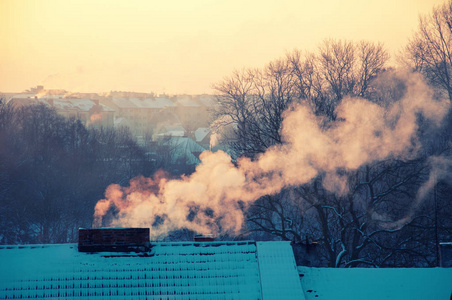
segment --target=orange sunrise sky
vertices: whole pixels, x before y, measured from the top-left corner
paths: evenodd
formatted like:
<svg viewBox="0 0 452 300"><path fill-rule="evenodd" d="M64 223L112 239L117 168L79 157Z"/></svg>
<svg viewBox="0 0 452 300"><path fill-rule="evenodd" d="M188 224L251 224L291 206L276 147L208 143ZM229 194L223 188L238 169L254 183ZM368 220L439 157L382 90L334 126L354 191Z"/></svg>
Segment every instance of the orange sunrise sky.
<svg viewBox="0 0 452 300"><path fill-rule="evenodd" d="M176 94L186 93L190 94L213 93L211 85L230 75L233 70L248 67L260 67L294 49L312 50L326 38L379 41L383 43L393 56L403 47L417 27L419 14L430 13L434 6L444 2L439 0L280 0L276 1L216 0L119 1L110 0L0 0L0 92L20 92L37 85L44 85L46 89L56 88L84 92L106 92L114 90Z"/></svg>

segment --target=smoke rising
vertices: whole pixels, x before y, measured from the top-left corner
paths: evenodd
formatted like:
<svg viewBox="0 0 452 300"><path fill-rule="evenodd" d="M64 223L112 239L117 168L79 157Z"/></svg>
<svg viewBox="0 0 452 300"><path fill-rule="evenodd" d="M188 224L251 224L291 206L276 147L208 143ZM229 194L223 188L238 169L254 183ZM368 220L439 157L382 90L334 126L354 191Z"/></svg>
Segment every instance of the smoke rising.
<svg viewBox="0 0 452 300"><path fill-rule="evenodd" d="M341 175L341 170L354 170L365 164L389 158L409 159L415 157L421 145L417 135L417 120L419 116L439 125L448 110L448 102L434 100L432 92L422 80L419 75L405 75L407 90L405 96L397 102L384 106L379 105L360 98L344 98L336 110L337 120L325 127L321 119L313 114L308 107L300 104L291 106L285 113L282 128L283 144L273 146L255 160L240 157L234 165L226 153L219 151L214 153L206 151L200 155L201 162L192 175L173 180L167 179L161 172L152 178L138 177L130 181L130 186L111 185L107 188L104 199L98 202L95 209L94 227L103 225L103 218L110 209L114 208L118 212L108 225L114 226L151 227L151 238L163 237L173 230L185 228L201 234L239 233L244 225L244 211L255 201L264 195L278 193L282 188L307 183L320 173L324 174L323 186L330 191L339 194L347 193L347 178Z"/></svg>

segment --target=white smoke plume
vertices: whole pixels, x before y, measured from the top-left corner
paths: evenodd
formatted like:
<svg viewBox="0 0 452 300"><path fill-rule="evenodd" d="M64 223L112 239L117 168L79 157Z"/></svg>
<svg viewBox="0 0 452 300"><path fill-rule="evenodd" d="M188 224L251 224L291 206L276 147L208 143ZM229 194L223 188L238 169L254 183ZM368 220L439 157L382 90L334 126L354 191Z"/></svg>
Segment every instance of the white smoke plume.
<svg viewBox="0 0 452 300"><path fill-rule="evenodd" d="M118 213L108 226L151 227L151 238L163 237L173 230L185 228L202 234L239 233L244 224L244 210L261 196L278 193L282 188L307 183L319 173L325 174L323 184L328 190L340 194L346 192L346 179L338 175L338 170L354 170L365 164L391 157L406 159L413 158L420 147L420 143L417 137L417 118L420 113L426 119L439 124L449 109L449 102L433 100L431 91L418 75L411 74L405 78L407 85L407 91L403 99L385 107L376 104L360 98L344 98L336 110L338 120L326 128L319 126L322 122L304 105L295 105L285 112L282 128L283 144L271 147L256 159L240 158L235 165L226 153L220 151L213 153L209 151L202 153L200 164L192 175L175 180L170 180L158 173L154 179L140 177L131 180L129 188L111 184L106 190L105 199L99 201L95 209L94 227L102 226L102 219L110 208L114 207Z"/></svg>
<svg viewBox="0 0 452 300"><path fill-rule="evenodd" d="M379 220L385 222L384 227L390 230L397 230L408 224L412 220L424 199L426 199L428 194L433 190L438 182L441 181L452 183L452 159L445 156L430 156L427 162L430 170L428 180L421 185L416 194L416 196L411 204L410 208L404 217L395 221L390 219L385 215L380 215L374 212L374 218Z"/></svg>
<svg viewBox="0 0 452 300"><path fill-rule="evenodd" d="M429 179L421 186L417 192L416 198L418 202L422 201L426 196L435 186L438 181L443 180L450 183L452 180L451 172L452 168L452 159L444 156L433 156L429 158L430 172Z"/></svg>

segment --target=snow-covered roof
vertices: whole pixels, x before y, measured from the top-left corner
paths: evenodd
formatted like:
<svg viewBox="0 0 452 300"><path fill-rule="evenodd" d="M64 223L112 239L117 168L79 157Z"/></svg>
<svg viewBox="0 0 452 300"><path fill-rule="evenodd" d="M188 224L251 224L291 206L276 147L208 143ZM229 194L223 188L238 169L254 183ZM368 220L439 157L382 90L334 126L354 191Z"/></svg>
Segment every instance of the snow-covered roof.
<svg viewBox="0 0 452 300"><path fill-rule="evenodd" d="M87 112L94 107L93 106L97 105L95 101L89 99L67 98L60 99L40 98L14 98L10 100L14 105L19 106L23 106L37 104L42 104L49 105L60 111L74 110ZM100 104L99 106L103 112L114 112L114 110L107 106Z"/></svg>
<svg viewBox="0 0 452 300"><path fill-rule="evenodd" d="M77 244L12 246L0 246L0 299L25 298L83 298L98 299L102 298L131 299L163 298L168 299L304 299L302 292L298 295L285 293L277 295L281 290L271 290L282 281L295 282L299 285L298 274L293 276L294 265L290 265L278 255L279 251L286 252L285 248L290 248L289 242L267 246L263 243L257 244L251 241L239 241L235 242L198 242L154 243L149 252L137 253L108 252L94 253L77 252ZM271 266L278 266L278 272L273 272ZM263 257L258 253L263 250ZM290 291L298 288L289 287ZM271 287L263 287L264 284Z"/></svg>
<svg viewBox="0 0 452 300"><path fill-rule="evenodd" d="M66 98L64 99L54 99L53 102L53 106L58 110L71 110L73 109L83 111L89 111L92 107L96 105L97 104L93 101L89 99L74 99Z"/></svg>
<svg viewBox="0 0 452 300"><path fill-rule="evenodd" d="M109 112L115 112L115 110L103 104L100 104L100 105L102 109L102 111Z"/></svg>
<svg viewBox="0 0 452 300"><path fill-rule="evenodd" d="M184 159L186 164L193 165L200 163L199 154L206 150L201 146L191 139L187 137L171 137L170 139L164 142L171 147L173 163L181 159Z"/></svg>
<svg viewBox="0 0 452 300"><path fill-rule="evenodd" d="M151 102L148 101L148 103L147 105L151 107L162 108L167 107L171 107L175 106L174 102L170 99L165 97L157 97L154 99L144 99L146 100L150 100Z"/></svg>
<svg viewBox="0 0 452 300"><path fill-rule="evenodd" d="M170 137L183 137L185 134L185 130L182 125L174 125L176 126L164 125L161 131L165 131L158 134L158 136L163 137L167 136Z"/></svg>
<svg viewBox="0 0 452 300"><path fill-rule="evenodd" d="M128 98L118 97L113 97L112 99L113 103L119 107L120 108L135 108L136 106L131 102L130 102Z"/></svg>
<svg viewBox="0 0 452 300"><path fill-rule="evenodd" d="M196 142L200 142L209 134L210 130L209 128L203 127L199 127L194 133Z"/></svg>
<svg viewBox="0 0 452 300"><path fill-rule="evenodd" d="M184 107L200 107L200 104L196 101L190 97L188 96L179 96L176 101L177 104Z"/></svg>
<svg viewBox="0 0 452 300"><path fill-rule="evenodd" d="M96 101L89 99L70 98L54 99L44 98L40 98L41 101L45 100L58 110L66 111L67 110L75 110L88 112L92 108L97 105ZM102 104L99 104L102 111L109 112L113 112L114 110Z"/></svg>
<svg viewBox="0 0 452 300"><path fill-rule="evenodd" d="M170 107L174 107L175 105L171 99L163 97L149 98L142 99L138 98L118 98L114 97L113 100L114 104L121 108L146 108L150 109Z"/></svg>
<svg viewBox="0 0 452 300"><path fill-rule="evenodd" d="M17 107L21 107L30 105L41 104L48 105L48 103L42 99L38 98L11 98L8 103L10 103L15 106Z"/></svg>
<svg viewBox="0 0 452 300"><path fill-rule="evenodd" d="M38 94L34 93L22 93L14 95L10 98L12 99L19 98L21 99L26 98L33 98Z"/></svg>
<svg viewBox="0 0 452 300"><path fill-rule="evenodd" d="M205 106L209 107L213 107L217 105L218 105L218 101L215 96L207 95L202 95L198 97L198 100Z"/></svg>
<svg viewBox="0 0 452 300"><path fill-rule="evenodd" d="M335 299L339 300L358 299L374 300L387 299L449 299L452 291L452 268L345 268L320 268L298 267L305 299L310 300Z"/></svg>
<svg viewBox="0 0 452 300"><path fill-rule="evenodd" d="M131 123L130 120L122 117L118 117L120 118L115 118L114 122L114 126L117 127L122 127L120 126L127 127L131 127Z"/></svg>
<svg viewBox="0 0 452 300"><path fill-rule="evenodd" d="M46 94L38 96L41 98L54 99L63 99L65 96L65 94Z"/></svg>
<svg viewBox="0 0 452 300"><path fill-rule="evenodd" d="M303 294L292 248L288 242L284 241L278 242L257 242L258 252L258 258L261 277L262 288L262 292L267 298L276 299L303 299L299 297Z"/></svg>
<svg viewBox="0 0 452 300"><path fill-rule="evenodd" d="M180 130L170 130L163 133L158 134L159 137L183 137L185 134L185 132Z"/></svg>

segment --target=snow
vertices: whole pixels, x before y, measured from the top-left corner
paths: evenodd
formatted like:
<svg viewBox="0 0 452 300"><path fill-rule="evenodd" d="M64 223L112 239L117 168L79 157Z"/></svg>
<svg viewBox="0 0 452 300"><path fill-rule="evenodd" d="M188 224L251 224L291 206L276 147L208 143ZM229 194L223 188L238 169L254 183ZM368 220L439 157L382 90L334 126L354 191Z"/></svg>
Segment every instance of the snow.
<svg viewBox="0 0 452 300"><path fill-rule="evenodd" d="M171 99L163 97L158 97L154 99L150 98L141 99L137 98L117 98L115 97L112 99L115 104L116 105L121 108L151 108L158 109L168 107L174 107L175 105L173 101Z"/></svg>
<svg viewBox="0 0 452 300"><path fill-rule="evenodd" d="M18 99L16 98L22 99L29 98L33 98L38 94L32 93L23 93L21 94L17 94L12 96L11 99Z"/></svg>
<svg viewBox="0 0 452 300"><path fill-rule="evenodd" d="M194 100L187 96L188 97L186 97L180 96L182 97L178 97L177 101L175 102L179 105L183 107L200 107L200 104Z"/></svg>
<svg viewBox="0 0 452 300"><path fill-rule="evenodd" d="M210 129L205 127L199 127L194 133L196 142L200 142L207 136L210 131Z"/></svg>
<svg viewBox="0 0 452 300"><path fill-rule="evenodd" d="M130 120L122 117L118 117L120 118L115 118L114 122L114 126L117 127L123 126L124 127L131 127L131 125Z"/></svg>
<svg viewBox="0 0 452 300"><path fill-rule="evenodd" d="M171 99L163 97L158 97L154 99L150 98L143 99L133 98L128 99L137 107L142 108L160 108L171 107L175 106L175 105Z"/></svg>
<svg viewBox="0 0 452 300"><path fill-rule="evenodd" d="M324 299L337 299L335 300L356 299L376 300L387 299L410 300L417 299L421 300L430 299L449 299L452 291L452 268L399 268L395 269L387 268L349 268L345 269L341 268L321 268L299 267L298 268L304 293L306 300L313 299L319 300Z"/></svg>
<svg viewBox="0 0 452 300"><path fill-rule="evenodd" d="M187 137L171 137L167 144L173 148L172 158L173 162L177 162L180 159L184 159L185 163L193 165L199 163L200 161L198 157L194 154L199 154L206 150L201 146L189 138Z"/></svg>
<svg viewBox="0 0 452 300"><path fill-rule="evenodd" d="M185 134L185 129L180 125L176 125L178 126L164 126L164 128L163 129L167 131L158 134L158 136L163 137L167 136L168 137L183 137Z"/></svg>
<svg viewBox="0 0 452 300"><path fill-rule="evenodd" d="M102 109L102 111L112 112L116 111L115 110L103 104L100 104L100 105Z"/></svg>
<svg viewBox="0 0 452 300"><path fill-rule="evenodd" d="M240 299L262 299L259 271L255 242L245 241L244 242L178 243L156 243L148 253L78 253L76 244L52 245L0 246L0 299L6 299L23 297L42 298L81 298L88 297L95 299L107 297L121 299L138 298L193 299Z"/></svg>
<svg viewBox="0 0 452 300"><path fill-rule="evenodd" d="M112 100L114 104L121 108L135 108L135 106L134 104L130 102L128 98L122 98L113 97Z"/></svg>
<svg viewBox="0 0 452 300"><path fill-rule="evenodd" d="M63 110L76 109L82 111L89 111L96 103L93 101L89 99L72 99L67 98L63 99L55 99L53 105L56 109Z"/></svg>
<svg viewBox="0 0 452 300"><path fill-rule="evenodd" d="M294 257L292 248L290 242L284 241L278 242L257 242L257 249L260 273L261 275L262 289L263 299L303 299L303 291L300 282Z"/></svg>
<svg viewBox="0 0 452 300"><path fill-rule="evenodd" d="M213 96L203 95L204 96L199 96L199 100L204 106L209 107L214 107L218 105L219 104L217 99L214 97Z"/></svg>
<svg viewBox="0 0 452 300"><path fill-rule="evenodd" d="M12 246L0 246L0 299L22 298L121 299L305 299L333 299L337 300L350 299L378 300L383 299L449 299L452 289L452 268L396 269L383 268L379 269L348 269L296 267L291 247L289 242L264 242L239 241L235 242L199 242L153 243L150 252L138 253L104 252L100 253L79 253L76 244Z"/></svg>

